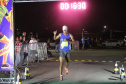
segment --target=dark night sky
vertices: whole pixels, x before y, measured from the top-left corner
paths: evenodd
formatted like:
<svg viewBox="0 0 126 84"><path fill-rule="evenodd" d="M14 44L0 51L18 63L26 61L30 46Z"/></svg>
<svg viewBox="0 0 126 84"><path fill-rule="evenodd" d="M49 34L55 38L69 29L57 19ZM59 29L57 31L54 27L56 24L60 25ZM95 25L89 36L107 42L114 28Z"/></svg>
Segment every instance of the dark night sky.
<svg viewBox="0 0 126 84"><path fill-rule="evenodd" d="M69 10L60 10L59 3L61 3L57 1L55 2L44 2L20 3L16 3L14 4L15 8L15 29L19 29L19 31L24 31L28 32L32 31L33 32L37 32L42 35L53 35L53 33L51 33L55 30L58 30L58 34L60 32L62 32L61 29L63 25L67 25L69 28L69 33L70 31L73 35L78 33L82 31L83 28L88 31L91 32L98 33L102 31L104 25L108 25L106 26L111 29L115 29L121 31L126 31L126 5L124 1L125 0L86 0L87 5L86 10L75 10L77 11ZM44 29L47 28L48 28L48 30Z"/></svg>

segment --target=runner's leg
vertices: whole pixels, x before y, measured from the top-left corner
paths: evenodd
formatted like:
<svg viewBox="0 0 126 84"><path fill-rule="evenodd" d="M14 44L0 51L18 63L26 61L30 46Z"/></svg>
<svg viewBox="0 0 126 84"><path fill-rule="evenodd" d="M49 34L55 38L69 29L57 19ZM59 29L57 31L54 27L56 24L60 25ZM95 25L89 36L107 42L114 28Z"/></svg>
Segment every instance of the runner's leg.
<svg viewBox="0 0 126 84"><path fill-rule="evenodd" d="M66 56L65 55L66 66L67 70L69 66L69 62L70 58L69 58Z"/></svg>
<svg viewBox="0 0 126 84"><path fill-rule="evenodd" d="M66 51L66 57L65 55L66 65L65 70L65 74L68 74L68 70L70 57L71 54L70 51Z"/></svg>
<svg viewBox="0 0 126 84"><path fill-rule="evenodd" d="M63 67L63 65L64 57L59 57L60 65L59 69L60 71L60 75L62 75Z"/></svg>
<svg viewBox="0 0 126 84"><path fill-rule="evenodd" d="M63 65L64 57L59 57L60 63L60 68L59 66L60 74L60 79L62 82L63 78L62 72L63 70Z"/></svg>

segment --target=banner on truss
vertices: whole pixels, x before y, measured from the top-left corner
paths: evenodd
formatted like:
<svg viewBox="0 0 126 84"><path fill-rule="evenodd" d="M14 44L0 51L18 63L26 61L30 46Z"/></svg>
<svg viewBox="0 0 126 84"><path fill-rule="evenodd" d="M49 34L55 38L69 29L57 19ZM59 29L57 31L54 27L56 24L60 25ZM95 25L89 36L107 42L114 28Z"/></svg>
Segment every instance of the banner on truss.
<svg viewBox="0 0 126 84"><path fill-rule="evenodd" d="M0 0L0 70L5 71L9 71L14 70L14 48L13 43L14 45L13 40L14 42L13 37L13 11L12 4L12 0Z"/></svg>

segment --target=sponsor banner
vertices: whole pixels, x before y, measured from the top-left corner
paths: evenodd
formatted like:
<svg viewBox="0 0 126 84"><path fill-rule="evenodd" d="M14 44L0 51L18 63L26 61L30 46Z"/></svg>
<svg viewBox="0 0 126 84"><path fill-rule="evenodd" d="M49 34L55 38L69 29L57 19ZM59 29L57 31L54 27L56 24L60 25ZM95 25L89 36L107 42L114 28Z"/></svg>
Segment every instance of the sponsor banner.
<svg viewBox="0 0 126 84"><path fill-rule="evenodd" d="M14 45L13 41L14 43L13 36L13 11L12 4L12 0L0 0L0 70L5 71L15 70L14 69L14 46L12 45Z"/></svg>

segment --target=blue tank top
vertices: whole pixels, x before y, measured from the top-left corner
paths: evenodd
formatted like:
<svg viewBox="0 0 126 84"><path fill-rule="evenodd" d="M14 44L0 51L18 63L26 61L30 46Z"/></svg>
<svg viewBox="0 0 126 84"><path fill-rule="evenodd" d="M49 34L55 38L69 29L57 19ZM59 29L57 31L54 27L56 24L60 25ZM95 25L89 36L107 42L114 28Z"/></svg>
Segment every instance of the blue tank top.
<svg viewBox="0 0 126 84"><path fill-rule="evenodd" d="M64 41L64 39L70 40L70 33L69 33L66 35L65 35L62 33L60 37L60 50L63 51L69 51L70 49L70 43L67 42L69 41Z"/></svg>

